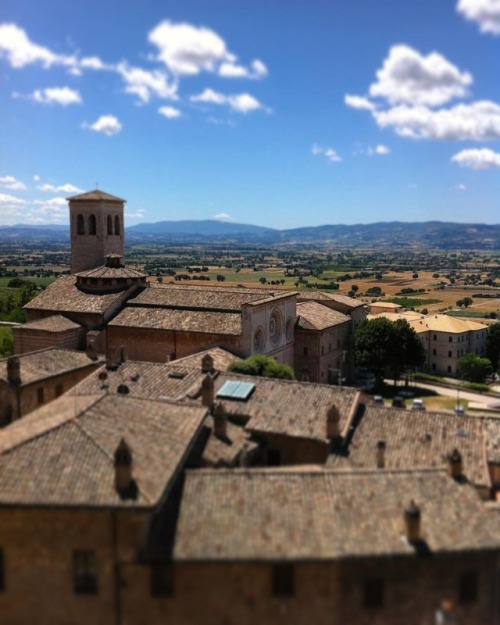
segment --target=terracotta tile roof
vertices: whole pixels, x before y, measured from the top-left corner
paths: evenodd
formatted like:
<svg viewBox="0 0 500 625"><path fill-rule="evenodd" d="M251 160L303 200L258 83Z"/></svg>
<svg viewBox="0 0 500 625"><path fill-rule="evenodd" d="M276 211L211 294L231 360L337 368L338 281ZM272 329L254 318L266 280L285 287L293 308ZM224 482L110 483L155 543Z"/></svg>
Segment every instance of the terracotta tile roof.
<svg viewBox="0 0 500 625"><path fill-rule="evenodd" d="M375 314L371 314L367 315L367 320L382 318L382 317L394 322L401 319L409 322L423 319L426 317L419 313L414 312L410 311L405 311L398 313L384 312Z"/></svg>
<svg viewBox="0 0 500 625"><path fill-rule="evenodd" d="M485 418L482 420L485 437L487 456L489 462L496 464L500 464L500 419L496 418Z"/></svg>
<svg viewBox="0 0 500 625"><path fill-rule="evenodd" d="M390 469L430 468L446 466L448 455L456 448L462 453L464 472L470 481L477 485L489 485L485 456L485 443L482 422L478 419L446 413L423 411L418 412L367 404L364 414L352 437L346 455L330 455L327 465L336 468L376 468L376 444L382 440L386 442L385 457L385 466Z"/></svg>
<svg viewBox="0 0 500 625"><path fill-rule="evenodd" d="M369 556L413 556L416 548L403 537L403 516L412 499L421 509L422 538L431 552L457 552L465 550L498 549L500 534L498 521L487 511L470 485L457 483L441 471L300 472L272 470L221 470L187 471L174 549L174 559L178 561L268 561L327 560Z"/></svg>
<svg viewBox="0 0 500 625"><path fill-rule="evenodd" d="M75 398L63 397L51 404L52 412L46 407L0 431L0 505L38 505L108 507L151 507L156 505L182 464L203 423L205 410L199 407L192 407L113 396L105 396L94 401L89 397L75 404ZM139 489L136 499L122 499L116 492L115 485L114 454L123 436L133 453L133 477Z"/></svg>
<svg viewBox="0 0 500 625"><path fill-rule="evenodd" d="M46 378L58 375L86 367L96 366L96 362L92 360L83 352L51 348L23 354L17 356L20 362L20 369L21 385L25 385L40 381ZM0 380L7 380L7 358L0 360Z"/></svg>
<svg viewBox="0 0 500 625"><path fill-rule="evenodd" d="M202 351L192 355L177 359L173 363L176 367L181 366L200 369L202 358L206 355L210 355L214 362L214 368L219 371L226 371L231 363L237 361L241 361L241 358L222 348L218 347L216 347Z"/></svg>
<svg viewBox="0 0 500 625"><path fill-rule="evenodd" d="M99 201L103 200L109 202L125 202L125 200L115 196L109 194L97 189L91 191L80 194L67 198L68 201Z"/></svg>
<svg viewBox="0 0 500 625"><path fill-rule="evenodd" d="M251 441L248 433L243 428L228 421L227 426L227 439L221 439L213 434L213 416L208 416L205 422L212 432L208 439L207 443L203 452L203 461L206 466L224 466L228 467L233 466L242 452L251 453L258 447L257 443Z"/></svg>
<svg viewBox="0 0 500 625"><path fill-rule="evenodd" d="M74 322L61 315L54 315L52 316L29 322L16 327L16 331L23 330L36 330L53 333L65 332L71 330L78 329L82 329L81 325Z"/></svg>
<svg viewBox="0 0 500 625"><path fill-rule="evenodd" d="M255 390L246 401L226 399L220 399L228 415L241 419L249 419L246 429L252 432L283 435L293 437L326 441L326 423L327 413L333 404L339 409L341 430L346 426L348 419L356 409L360 396L356 388L336 387L325 385L239 375L231 373L221 373L215 380L215 394L227 380L244 381L255 385Z"/></svg>
<svg viewBox="0 0 500 625"><path fill-rule="evenodd" d="M353 309L365 306L364 302L350 297L338 294L323 292L315 290L303 291L298 292L298 302L312 301L319 301L319 302L327 300L339 303L349 308Z"/></svg>
<svg viewBox="0 0 500 625"><path fill-rule="evenodd" d="M227 291L220 288L211 289L206 287L195 289L188 289L170 288L164 287L148 287L135 297L129 300L128 305L186 309L201 309L227 311L240 311L243 304L255 300L262 300L263 294L249 290Z"/></svg>
<svg viewBox="0 0 500 625"><path fill-rule="evenodd" d="M297 326L302 329L319 330L323 330L352 321L350 317L312 300L311 302L303 302L297 304Z"/></svg>
<svg viewBox="0 0 500 625"><path fill-rule="evenodd" d="M147 274L141 272L135 269L126 266L116 267L111 267L107 265L104 265L74 274L79 277L107 279L114 279L123 278L127 279L132 278L146 278Z"/></svg>
<svg viewBox="0 0 500 625"><path fill-rule="evenodd" d="M76 276L71 275L69 276L61 276L41 293L23 307L27 309L81 313L103 314L111 307L123 297L123 293L99 294L92 294L81 291L76 286Z"/></svg>
<svg viewBox="0 0 500 625"><path fill-rule="evenodd" d="M231 313L155 308L127 307L122 311L109 323L109 327L136 327L160 330L172 330L213 334L241 336L241 313Z"/></svg>
<svg viewBox="0 0 500 625"><path fill-rule="evenodd" d="M409 321L410 325L418 332L431 331L437 331L451 333L460 333L474 331L486 330L487 326L478 322L461 319L454 317L438 314L440 315L431 315L419 320Z"/></svg>

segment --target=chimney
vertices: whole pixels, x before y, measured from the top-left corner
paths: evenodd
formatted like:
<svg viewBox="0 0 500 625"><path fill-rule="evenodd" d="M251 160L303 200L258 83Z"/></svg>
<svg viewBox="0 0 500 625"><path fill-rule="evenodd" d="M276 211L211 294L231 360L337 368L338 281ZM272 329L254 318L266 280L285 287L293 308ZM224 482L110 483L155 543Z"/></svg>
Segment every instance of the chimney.
<svg viewBox="0 0 500 625"><path fill-rule="evenodd" d="M339 412L335 404L332 404L327 413L327 424L326 428L327 432L327 438L332 439L337 439L340 435L340 417Z"/></svg>
<svg viewBox="0 0 500 625"><path fill-rule="evenodd" d="M380 440L377 442L376 457L376 464L378 469L382 469L385 468L385 459L386 443L384 440Z"/></svg>
<svg viewBox="0 0 500 625"><path fill-rule="evenodd" d="M214 382L212 377L208 372L204 377L202 383L201 392L202 390L202 405L208 408L212 408L214 401Z"/></svg>
<svg viewBox="0 0 500 625"><path fill-rule="evenodd" d="M122 498L126 497L133 487L132 468L133 462L131 450L124 438L122 438L114 454L115 478L115 489Z"/></svg>
<svg viewBox="0 0 500 625"><path fill-rule="evenodd" d="M105 256L106 262L106 266L110 268L121 268L123 267L122 260L121 256L117 254L109 254Z"/></svg>
<svg viewBox="0 0 500 625"><path fill-rule="evenodd" d="M214 362L213 357L209 354L205 354L202 359L201 364L201 369L202 373L214 373L215 369L214 368Z"/></svg>
<svg viewBox="0 0 500 625"><path fill-rule="evenodd" d="M214 423L214 433L217 438L227 439L227 414L225 409L222 403L218 402L215 406L213 417Z"/></svg>
<svg viewBox="0 0 500 625"><path fill-rule="evenodd" d="M405 535L408 542L413 543L418 542L421 538L420 525L421 527L421 511L413 499L405 510L404 515Z"/></svg>
<svg viewBox="0 0 500 625"><path fill-rule="evenodd" d="M7 363L7 376L8 382L12 384L17 386L21 384L21 374L20 370L21 366L20 361L18 357L13 356L8 358Z"/></svg>
<svg viewBox="0 0 500 625"><path fill-rule="evenodd" d="M89 341L86 348L86 354L88 358L94 361L98 359L98 353L94 345L94 341Z"/></svg>
<svg viewBox="0 0 500 625"><path fill-rule="evenodd" d="M128 358L126 347L122 345L119 349L119 360L122 364L126 362Z"/></svg>
<svg viewBox="0 0 500 625"><path fill-rule="evenodd" d="M463 476L463 463L462 456L458 449L455 448L452 453L448 457L448 465L450 476L454 479L461 479Z"/></svg>

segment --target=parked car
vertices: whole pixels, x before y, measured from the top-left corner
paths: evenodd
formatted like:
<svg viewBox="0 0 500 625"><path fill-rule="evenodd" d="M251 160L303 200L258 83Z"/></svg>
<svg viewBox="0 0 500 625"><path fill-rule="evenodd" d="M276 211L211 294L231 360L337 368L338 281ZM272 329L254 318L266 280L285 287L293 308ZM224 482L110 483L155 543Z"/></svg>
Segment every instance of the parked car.
<svg viewBox="0 0 500 625"><path fill-rule="evenodd" d="M394 397L392 401L392 407L401 408L405 408L405 402L404 398L398 395Z"/></svg>
<svg viewBox="0 0 500 625"><path fill-rule="evenodd" d="M457 405L456 407L455 405L454 411L456 415L464 415L465 413L465 407L461 405Z"/></svg>
<svg viewBox="0 0 500 625"><path fill-rule="evenodd" d="M383 397L379 395L374 395L373 397L373 401L376 403L383 404L384 402Z"/></svg>
<svg viewBox="0 0 500 625"><path fill-rule="evenodd" d="M413 410L425 410L426 408L423 400L421 399L413 399L412 405L411 408Z"/></svg>

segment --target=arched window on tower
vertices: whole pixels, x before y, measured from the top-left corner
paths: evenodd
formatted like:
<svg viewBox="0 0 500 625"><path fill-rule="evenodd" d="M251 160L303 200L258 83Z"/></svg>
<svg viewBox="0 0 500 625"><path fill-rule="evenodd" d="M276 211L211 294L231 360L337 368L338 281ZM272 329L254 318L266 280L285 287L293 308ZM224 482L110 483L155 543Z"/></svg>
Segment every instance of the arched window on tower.
<svg viewBox="0 0 500 625"><path fill-rule="evenodd" d="M107 233L108 235L112 235L113 233L113 223L112 216L110 215L108 215L107 220Z"/></svg>
<svg viewBox="0 0 500 625"><path fill-rule="evenodd" d="M84 221L83 215L79 214L77 216L77 235L81 235L85 234L85 230Z"/></svg>
<svg viewBox="0 0 500 625"><path fill-rule="evenodd" d="M118 216L115 216L115 235L120 235L120 221Z"/></svg>
<svg viewBox="0 0 500 625"><path fill-rule="evenodd" d="M96 218L94 214L91 214L89 217L89 234L92 235L96 235Z"/></svg>

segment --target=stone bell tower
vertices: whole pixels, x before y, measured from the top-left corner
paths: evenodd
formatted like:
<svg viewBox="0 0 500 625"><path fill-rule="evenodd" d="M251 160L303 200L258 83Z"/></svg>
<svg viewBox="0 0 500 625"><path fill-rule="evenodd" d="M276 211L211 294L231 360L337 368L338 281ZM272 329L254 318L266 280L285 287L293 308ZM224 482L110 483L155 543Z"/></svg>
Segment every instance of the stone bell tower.
<svg viewBox="0 0 500 625"><path fill-rule="evenodd" d="M104 265L106 261L105 256L112 253L124 258L124 208L125 200L111 195L99 190L95 190L68 198L70 217L71 258L71 273L73 274Z"/></svg>

